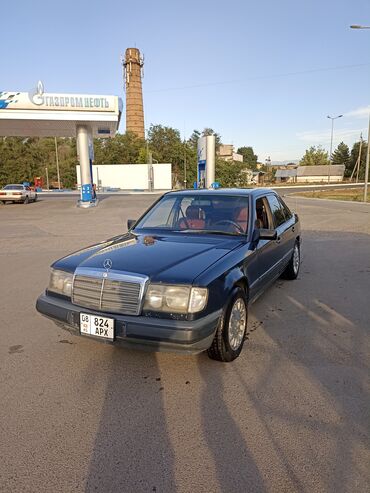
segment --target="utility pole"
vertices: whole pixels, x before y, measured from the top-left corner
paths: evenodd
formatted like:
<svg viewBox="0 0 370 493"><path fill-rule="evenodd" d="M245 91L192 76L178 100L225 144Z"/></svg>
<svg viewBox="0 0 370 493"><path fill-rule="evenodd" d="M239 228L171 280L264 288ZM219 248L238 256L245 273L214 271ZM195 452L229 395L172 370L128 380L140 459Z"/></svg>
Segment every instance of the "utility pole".
<svg viewBox="0 0 370 493"><path fill-rule="evenodd" d="M60 178L59 167L58 150L57 142L57 138L55 136L55 143L56 161L57 173L58 185L59 191L61 188Z"/></svg>
<svg viewBox="0 0 370 493"><path fill-rule="evenodd" d="M368 181L369 175L369 170L370 150L370 112L369 115L369 124L368 133L367 152L366 161L365 172L365 176L364 195L364 202L367 202Z"/></svg>
<svg viewBox="0 0 370 493"><path fill-rule="evenodd" d="M45 167L46 174L47 186L47 190L49 190L49 180L48 169L49 168Z"/></svg>
<svg viewBox="0 0 370 493"><path fill-rule="evenodd" d="M353 177L356 172L358 169L359 162L361 158L362 139L362 132L360 135L360 143L358 156L350 177L350 181L352 182ZM358 173L357 171L356 182L357 184L358 178Z"/></svg>
<svg viewBox="0 0 370 493"><path fill-rule="evenodd" d="M185 137L184 140L184 189L187 189L187 161L186 150L186 146Z"/></svg>
<svg viewBox="0 0 370 493"><path fill-rule="evenodd" d="M186 136L185 123L185 119L184 121L184 135L183 133L184 138L183 142L184 152L184 189L187 189L187 161Z"/></svg>
<svg viewBox="0 0 370 493"><path fill-rule="evenodd" d="M339 115L335 117L332 117L328 115L327 118L331 119L332 124L331 129L331 136L330 153L329 158L328 177L328 185L330 182L330 176L332 160L332 152L333 138L334 124L334 120L342 117L344 115Z"/></svg>

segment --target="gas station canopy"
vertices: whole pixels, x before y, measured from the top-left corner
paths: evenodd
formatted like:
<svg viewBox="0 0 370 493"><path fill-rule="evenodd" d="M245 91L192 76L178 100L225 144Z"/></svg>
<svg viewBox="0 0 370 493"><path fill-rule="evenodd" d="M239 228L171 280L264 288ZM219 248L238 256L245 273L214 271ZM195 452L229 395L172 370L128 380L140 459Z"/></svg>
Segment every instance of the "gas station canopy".
<svg viewBox="0 0 370 493"><path fill-rule="evenodd" d="M113 137L118 128L122 111L122 100L116 96L100 95L66 94L44 93L43 83L39 81L36 88L29 92L0 92L0 136L41 137L76 137L81 173L81 199L78 203L84 207L94 206L97 202L93 195L91 167L93 159L93 137Z"/></svg>
<svg viewBox="0 0 370 493"><path fill-rule="evenodd" d="M100 95L64 94L44 93L42 83L39 83L38 88L29 93L23 92L0 92L0 136L48 137L76 137L76 129L82 125L88 127L91 137L110 137L114 136L118 128L122 110L122 100L116 96Z"/></svg>

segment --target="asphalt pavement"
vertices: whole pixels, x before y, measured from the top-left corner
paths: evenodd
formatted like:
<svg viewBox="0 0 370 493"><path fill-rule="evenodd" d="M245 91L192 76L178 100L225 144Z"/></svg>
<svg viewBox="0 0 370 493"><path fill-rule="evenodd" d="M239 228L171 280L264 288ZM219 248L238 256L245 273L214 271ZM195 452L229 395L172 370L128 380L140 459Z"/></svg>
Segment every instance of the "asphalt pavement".
<svg viewBox="0 0 370 493"><path fill-rule="evenodd" d="M370 205L288 197L287 202L301 217L303 232L303 261L297 281L278 281L250 308L248 337L241 356L230 365L208 360L207 355L187 356L120 349L68 334L38 314L34 308L36 298L47 286L51 261L80 248L125 231L127 218L135 218L156 199L156 195L104 196L98 207L86 210L76 208L74 196L50 200L43 197L36 204L0 206L0 492L182 492L242 492L370 492L370 302Z"/></svg>

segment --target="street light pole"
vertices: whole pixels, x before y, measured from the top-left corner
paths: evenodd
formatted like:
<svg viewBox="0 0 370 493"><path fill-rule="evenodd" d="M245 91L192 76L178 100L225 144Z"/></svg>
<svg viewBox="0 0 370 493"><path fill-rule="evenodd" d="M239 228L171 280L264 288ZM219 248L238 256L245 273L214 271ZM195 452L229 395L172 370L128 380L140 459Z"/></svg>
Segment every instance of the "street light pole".
<svg viewBox="0 0 370 493"><path fill-rule="evenodd" d="M58 150L57 143L57 139L55 136L55 143L56 161L57 173L58 185L59 191L61 188L60 178L59 167Z"/></svg>
<svg viewBox="0 0 370 493"><path fill-rule="evenodd" d="M369 114L369 122L368 133L367 152L365 170L365 174L364 193L364 202L367 202L368 182L369 174L369 170L370 150L370 112ZM360 162L359 165L360 167Z"/></svg>
<svg viewBox="0 0 370 493"><path fill-rule="evenodd" d="M369 170L370 150L370 113L369 115L369 126L368 133L367 152L365 169L365 173L364 194L364 202L367 202L368 181L369 177ZM370 29L370 26L355 25L351 25L350 28L355 29ZM360 167L360 162L359 165Z"/></svg>
<svg viewBox="0 0 370 493"><path fill-rule="evenodd" d="M328 115L327 118L331 119L332 123L331 130L331 134L330 153L329 158L328 177L328 185L330 182L330 175L332 160L332 150L333 140L334 124L334 120L339 118L343 116L344 115L339 115L335 117L332 117Z"/></svg>

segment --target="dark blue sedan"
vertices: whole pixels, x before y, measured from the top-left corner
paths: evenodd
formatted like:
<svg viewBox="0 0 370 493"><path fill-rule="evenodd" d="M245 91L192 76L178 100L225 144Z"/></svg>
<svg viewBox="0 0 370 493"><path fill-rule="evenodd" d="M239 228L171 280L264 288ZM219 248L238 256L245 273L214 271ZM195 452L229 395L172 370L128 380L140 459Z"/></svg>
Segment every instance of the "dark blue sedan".
<svg viewBox="0 0 370 493"><path fill-rule="evenodd" d="M211 358L226 362L234 360L241 353L247 328L248 306L277 278L295 279L299 273L300 261L301 229L298 218L275 192L269 189L233 189L205 190L195 191L178 191L165 194L137 221L129 221L128 232L60 259L53 264L48 288L37 300L36 309L60 326L82 336L118 345L190 353L206 351Z"/></svg>

